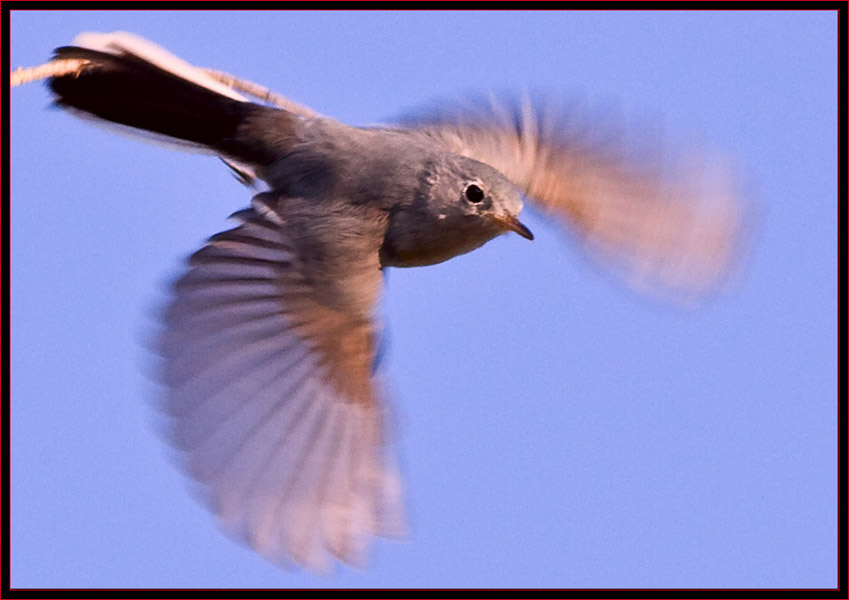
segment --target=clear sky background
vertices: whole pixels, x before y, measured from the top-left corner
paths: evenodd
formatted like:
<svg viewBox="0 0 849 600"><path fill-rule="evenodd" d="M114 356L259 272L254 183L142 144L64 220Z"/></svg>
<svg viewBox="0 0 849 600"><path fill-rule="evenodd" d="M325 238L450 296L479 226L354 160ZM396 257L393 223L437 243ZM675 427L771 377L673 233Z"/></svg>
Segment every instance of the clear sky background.
<svg viewBox="0 0 849 600"><path fill-rule="evenodd" d="M251 197L217 160L138 143L50 109L45 86L33 83L11 92L11 585L16 586L141 586L290 587L294 586L831 587L837 580L836 443L837 350L836 83L837 14L825 12L191 12L13 12L11 16L11 66L38 65L81 31L130 30L153 40L191 62L239 74L350 124L372 124L437 98L455 98L463 92L531 88L621 107L625 114L662 116L668 131L700 140L734 157L760 210L749 262L740 281L698 312L681 312L638 296L585 260L575 244L542 218L527 217L537 241L506 235L475 252L438 266L390 272L386 307L391 345L387 358L413 534L406 542L377 541L367 570L338 569L330 578L278 569L219 532L212 517L192 499L156 432L149 356L144 347L167 281L205 238L229 226L226 217Z"/></svg>

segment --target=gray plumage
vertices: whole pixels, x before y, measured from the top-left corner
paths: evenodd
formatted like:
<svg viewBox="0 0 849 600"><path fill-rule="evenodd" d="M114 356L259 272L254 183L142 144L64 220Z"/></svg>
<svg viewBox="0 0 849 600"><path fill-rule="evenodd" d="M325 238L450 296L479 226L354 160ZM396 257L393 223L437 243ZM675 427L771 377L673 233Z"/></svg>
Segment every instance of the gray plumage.
<svg viewBox="0 0 849 600"><path fill-rule="evenodd" d="M402 536L405 532L401 486L388 438L379 374L374 370L379 343L375 309L381 295L383 268L431 265L475 249L510 230L532 240L531 232L517 219L525 198L572 230L590 252L638 286L687 298L702 295L723 279L734 259L744 213L729 172L698 159L681 177L670 176L566 136L562 119L525 100L424 114L392 127L355 128L301 109L283 110L253 103L151 43L126 33L84 34L55 55L87 60L82 72L49 80L58 104L74 112L220 155L244 180L259 179L269 187L235 216L238 226L214 236L190 258L185 273L173 284L173 298L163 317L161 380L167 389L162 406L171 421L170 438L224 528L273 561L325 569L330 555L355 566L363 563L370 536Z"/></svg>

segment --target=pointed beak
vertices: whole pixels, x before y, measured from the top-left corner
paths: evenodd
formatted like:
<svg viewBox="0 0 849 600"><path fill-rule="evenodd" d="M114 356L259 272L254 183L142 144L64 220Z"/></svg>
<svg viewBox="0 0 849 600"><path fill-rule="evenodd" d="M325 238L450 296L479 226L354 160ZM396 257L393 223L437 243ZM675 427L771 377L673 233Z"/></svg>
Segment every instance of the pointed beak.
<svg viewBox="0 0 849 600"><path fill-rule="evenodd" d="M514 216L510 215L500 215L491 214L486 215L501 228L512 231L529 240L533 240L534 237L531 231Z"/></svg>

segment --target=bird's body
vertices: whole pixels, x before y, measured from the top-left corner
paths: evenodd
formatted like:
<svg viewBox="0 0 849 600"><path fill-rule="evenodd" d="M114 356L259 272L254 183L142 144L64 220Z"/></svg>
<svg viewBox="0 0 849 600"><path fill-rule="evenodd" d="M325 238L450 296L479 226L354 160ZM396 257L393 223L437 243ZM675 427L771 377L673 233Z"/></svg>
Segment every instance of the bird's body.
<svg viewBox="0 0 849 600"><path fill-rule="evenodd" d="M80 72L52 77L49 83L59 105L74 112L217 154L247 179L259 179L269 187L255 196L250 207L235 214L238 226L214 236L189 259L186 271L173 285L173 298L163 315L161 380L167 390L161 407L171 420L170 442L183 453L185 470L198 482L223 526L273 561L323 568L330 554L348 563L362 563L369 536L404 534L402 491L385 427L383 390L375 370L380 325L376 315L384 268L432 265L473 250L507 231L534 238L518 217L526 197L576 231L593 254L641 283L688 294L709 291L728 269L739 234L740 209L734 190L715 178L667 178L562 136L556 120L523 102L506 111L499 104L472 115L453 110L390 127L357 128L298 108L289 110L255 104L156 46L128 34L82 34L73 46L57 49L57 58L82 59Z"/></svg>
<svg viewBox="0 0 849 600"><path fill-rule="evenodd" d="M379 221L386 226L380 253L381 267L409 267L435 264L475 249L506 231L492 221L477 219L477 212L458 210L465 185L486 178L492 190L497 184L499 196L512 200L510 208L517 213L521 208L520 192L496 170L470 158L449 154L421 132L386 128L360 128L348 126L330 119L315 117L306 119L296 140L280 150L280 158L258 173L281 199L297 197L310 200L321 211L333 212L329 205L337 201L360 211L360 218ZM491 200L484 199L475 207L478 211L491 209ZM430 198L448 198L449 202L433 203Z"/></svg>

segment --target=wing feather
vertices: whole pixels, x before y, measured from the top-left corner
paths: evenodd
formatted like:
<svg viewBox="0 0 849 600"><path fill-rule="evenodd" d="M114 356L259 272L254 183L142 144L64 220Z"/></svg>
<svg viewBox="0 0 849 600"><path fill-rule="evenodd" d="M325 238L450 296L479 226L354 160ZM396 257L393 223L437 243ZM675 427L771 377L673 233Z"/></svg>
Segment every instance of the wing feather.
<svg viewBox="0 0 849 600"><path fill-rule="evenodd" d="M744 202L736 174L728 162L701 151L688 153L687 158L674 163L656 149L636 152L624 132L613 129L602 119L592 128L585 127L572 110L559 109L551 103L532 102L527 96L520 98L490 99L422 113L402 120L402 124L417 130L448 149L494 166L523 191L534 206L566 226L580 240L590 256L613 269L637 288L684 302L698 299L722 283L738 261L749 210Z"/></svg>
<svg viewBox="0 0 849 600"><path fill-rule="evenodd" d="M397 523L382 525L387 504L401 514L400 496L386 494L397 482L384 428L382 393L371 372L376 353L374 311L382 277L376 248L364 248L362 240L379 240L381 236L349 236L350 247L336 248L329 254L347 261L322 264L321 240L309 239L310 229L297 226L298 200L286 199L286 216L276 213L273 194L256 199L253 208L238 212L239 226L211 237L205 246L189 258L187 271L172 284L173 299L162 315L165 327L158 344L162 360L161 379L167 389L162 406L170 420L169 437L182 457L185 470L194 479L225 530L239 537L272 561L324 570L330 565L329 555L351 564L362 564L370 536L397 531Z"/></svg>

